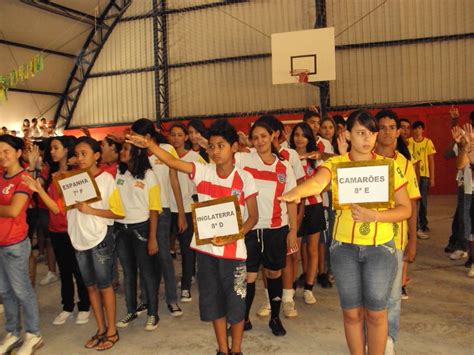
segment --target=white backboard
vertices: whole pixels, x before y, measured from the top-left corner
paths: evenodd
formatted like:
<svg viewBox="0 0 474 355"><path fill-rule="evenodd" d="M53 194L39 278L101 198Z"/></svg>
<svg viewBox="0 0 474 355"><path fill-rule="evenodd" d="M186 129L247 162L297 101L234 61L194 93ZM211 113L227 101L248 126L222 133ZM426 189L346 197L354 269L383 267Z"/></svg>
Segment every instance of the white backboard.
<svg viewBox="0 0 474 355"><path fill-rule="evenodd" d="M275 33L271 35L272 58L272 80L273 84L280 84L297 83L299 78L293 71L309 70L308 78L308 82L335 80L336 73L335 68L335 50L334 27L317 29L279 33Z"/></svg>

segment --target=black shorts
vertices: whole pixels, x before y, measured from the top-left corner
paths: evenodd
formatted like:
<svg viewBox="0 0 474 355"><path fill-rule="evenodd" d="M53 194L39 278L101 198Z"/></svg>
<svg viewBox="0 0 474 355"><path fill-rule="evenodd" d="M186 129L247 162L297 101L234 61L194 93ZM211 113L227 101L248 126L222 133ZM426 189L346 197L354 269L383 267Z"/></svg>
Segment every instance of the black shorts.
<svg viewBox="0 0 474 355"><path fill-rule="evenodd" d="M304 237L305 236L321 232L326 229L326 221L325 217L323 203L318 204L310 205L305 206L304 216L300 228L298 232L298 236Z"/></svg>
<svg viewBox="0 0 474 355"><path fill-rule="evenodd" d="M250 231L245 237L245 241L247 250L247 259L246 264L247 268L247 272L257 272L261 263L263 267L270 270L277 271L283 269L286 264L287 242L287 238L289 230L288 226L274 229L259 229Z"/></svg>
<svg viewBox="0 0 474 355"><path fill-rule="evenodd" d="M247 276L245 262L238 260L220 258L198 252L196 252L198 272L197 274L199 291L199 301L200 317L202 321L213 321L223 317L226 317L228 323L235 324L245 319L246 303L246 280Z"/></svg>

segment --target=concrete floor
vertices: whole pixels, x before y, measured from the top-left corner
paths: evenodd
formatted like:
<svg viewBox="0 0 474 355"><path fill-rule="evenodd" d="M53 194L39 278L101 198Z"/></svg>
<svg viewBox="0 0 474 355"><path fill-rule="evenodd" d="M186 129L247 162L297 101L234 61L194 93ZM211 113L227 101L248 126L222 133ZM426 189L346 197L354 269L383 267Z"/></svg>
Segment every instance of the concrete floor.
<svg viewBox="0 0 474 355"><path fill-rule="evenodd" d="M474 354L474 280L466 277L468 269L463 267L464 261L451 262L443 250L450 232L451 218L454 212L455 196L434 196L429 199L430 240L419 241L417 261L410 269L409 299L402 303L401 328L396 350L398 354ZM243 351L248 354L348 354L336 288L326 290L318 287L314 290L319 303L313 306L305 305L302 296L302 289L297 290L296 300L299 317L291 320L282 319L288 333L285 337L274 337L268 328L267 321L251 315L254 329L244 334ZM108 354L213 354L216 346L211 324L199 321L197 292L195 286L192 303L182 304L184 315L180 318L171 318L165 306L162 291L160 299L161 308L159 314L161 319L159 327L155 332L144 332L145 316L141 317L126 329L120 331L120 341ZM59 282L46 286L37 288L40 305L41 325L45 345L37 354L90 354L96 351L83 349L84 342L96 332L93 316L87 325L76 325L72 319L62 326L54 326L50 323L60 311ZM263 299L262 285L259 281L252 315L257 310ZM117 295L118 317L123 316L125 309L123 292ZM46 266L40 265L38 269L38 281L46 274ZM0 334L3 338L3 316L0 316Z"/></svg>

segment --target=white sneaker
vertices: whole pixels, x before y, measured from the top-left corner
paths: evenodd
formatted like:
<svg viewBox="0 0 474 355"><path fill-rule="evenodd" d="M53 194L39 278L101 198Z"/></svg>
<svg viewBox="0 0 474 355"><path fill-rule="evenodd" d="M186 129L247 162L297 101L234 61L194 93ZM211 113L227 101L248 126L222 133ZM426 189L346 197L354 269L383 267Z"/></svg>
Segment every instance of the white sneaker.
<svg viewBox="0 0 474 355"><path fill-rule="evenodd" d="M79 311L76 318L76 324L85 324L89 322L90 311Z"/></svg>
<svg viewBox="0 0 474 355"><path fill-rule="evenodd" d="M312 291L310 290L304 290L304 295L303 293L305 303L309 305L315 304L317 302L315 297L314 296Z"/></svg>
<svg viewBox="0 0 474 355"><path fill-rule="evenodd" d="M394 344L393 339L389 336L388 335L387 340L384 355L395 355L394 348Z"/></svg>
<svg viewBox="0 0 474 355"><path fill-rule="evenodd" d="M72 317L72 312L62 311L54 320L52 323L54 325L63 325L68 319Z"/></svg>
<svg viewBox="0 0 474 355"><path fill-rule="evenodd" d="M271 307L269 302L265 302L265 303L261 305L261 306L257 312L256 314L261 317L266 317L270 315L271 311Z"/></svg>
<svg viewBox="0 0 474 355"><path fill-rule="evenodd" d="M469 272L468 272L467 276L471 278L474 278L474 264L472 265L471 266Z"/></svg>
<svg viewBox="0 0 474 355"><path fill-rule="evenodd" d="M192 297L190 291L188 290L182 290L181 292L181 296L180 301L183 303L188 303L192 301Z"/></svg>
<svg viewBox="0 0 474 355"><path fill-rule="evenodd" d="M468 254L468 253L462 250L456 250L448 257L452 260L459 260L465 258L467 258Z"/></svg>
<svg viewBox="0 0 474 355"><path fill-rule="evenodd" d="M58 281L58 277L55 272L48 271L48 272L46 275L39 283L41 286L44 286L54 282Z"/></svg>
<svg viewBox="0 0 474 355"><path fill-rule="evenodd" d="M37 349L41 348L44 344L42 337L39 335L35 335L30 333L26 333L25 336L23 345L21 347L16 354L19 355L30 355L34 354Z"/></svg>
<svg viewBox="0 0 474 355"><path fill-rule="evenodd" d="M417 230L417 237L422 240L426 240L430 238L428 234L427 234L421 230Z"/></svg>
<svg viewBox="0 0 474 355"><path fill-rule="evenodd" d="M298 314L296 309L294 301L289 301L291 302L284 302L282 307L283 309L283 313L286 318L290 318L297 317Z"/></svg>
<svg viewBox="0 0 474 355"><path fill-rule="evenodd" d="M20 337L15 336L11 333L7 333L5 337L3 339L0 345L0 354L7 354L11 352L14 349L22 345L23 339Z"/></svg>
<svg viewBox="0 0 474 355"><path fill-rule="evenodd" d="M158 328L159 319L157 316L153 315L149 315L147 318L147 320L146 324L144 328L147 331L152 331Z"/></svg>

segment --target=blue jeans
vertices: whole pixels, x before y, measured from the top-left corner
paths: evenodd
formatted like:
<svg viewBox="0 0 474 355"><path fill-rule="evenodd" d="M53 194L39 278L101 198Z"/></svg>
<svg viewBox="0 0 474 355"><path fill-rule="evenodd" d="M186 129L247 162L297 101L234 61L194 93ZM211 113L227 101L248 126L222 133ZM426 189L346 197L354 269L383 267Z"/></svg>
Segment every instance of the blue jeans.
<svg viewBox="0 0 474 355"><path fill-rule="evenodd" d="M76 251L77 260L79 267L85 286L88 287L96 285L100 289L111 287L112 281L112 272L114 260L115 238L113 232L113 227L108 226L107 233L102 242L93 248L82 251Z"/></svg>
<svg viewBox="0 0 474 355"><path fill-rule="evenodd" d="M145 290L148 308L148 315L158 315L158 297L154 265L155 261L155 257L148 254L149 221L141 223L132 225L127 225L119 223L115 223L116 241L116 247L120 262L123 268L124 278L125 300L126 301L127 313L135 313L137 306L137 271L140 271L141 288Z"/></svg>
<svg viewBox="0 0 474 355"><path fill-rule="evenodd" d="M397 339L399 328L399 324L401 309L401 289L402 285L403 263L403 251L399 249L396 249L397 267L396 273L391 291L389 298L388 305L388 335L393 339L394 343Z"/></svg>
<svg viewBox="0 0 474 355"><path fill-rule="evenodd" d="M332 269L335 279L340 299L340 302L342 310L363 307L371 311L378 311L386 309L389 296L395 275L397 264L395 253L395 249L393 240L381 245L375 246L367 246L344 243L334 240L330 248Z"/></svg>
<svg viewBox="0 0 474 355"><path fill-rule="evenodd" d="M194 250L190 249L190 245L194 232L192 216L192 213L185 213L186 220L187 224L187 229L183 233L179 234L178 233L177 223L178 219L178 213L172 213L173 228L179 242L181 254L182 265L181 290L191 290L192 277L195 269L196 259L196 255Z"/></svg>
<svg viewBox="0 0 474 355"><path fill-rule="evenodd" d="M425 231L428 226L427 213L427 201L429 186L429 177L420 177L419 189L420 189L421 198L418 203L418 212L417 229Z"/></svg>
<svg viewBox="0 0 474 355"><path fill-rule="evenodd" d="M31 251L31 244L29 238L27 238L21 242L10 246L0 247L0 295L3 301L5 312L5 325L6 331L12 333L16 336L20 336L21 328L20 305L22 306L24 314L24 320L25 332L37 335L40 335L38 305L36 295L29 279L29 258Z"/></svg>
<svg viewBox="0 0 474 355"><path fill-rule="evenodd" d="M171 213L169 208L164 208L161 214L160 212L158 219L157 238L159 249L158 253L157 277L157 286L159 291L162 276L164 278L165 288L165 296L167 304L172 304L177 302L177 294L175 272L173 262L170 251Z"/></svg>

